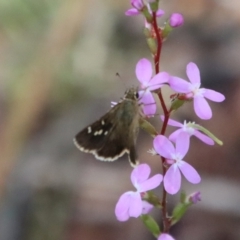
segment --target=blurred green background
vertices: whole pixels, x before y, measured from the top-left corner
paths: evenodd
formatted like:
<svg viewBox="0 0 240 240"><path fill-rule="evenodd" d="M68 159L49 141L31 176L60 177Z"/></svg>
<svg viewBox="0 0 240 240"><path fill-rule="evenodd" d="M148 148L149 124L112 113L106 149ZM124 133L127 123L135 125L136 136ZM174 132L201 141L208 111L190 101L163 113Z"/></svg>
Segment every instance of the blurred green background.
<svg viewBox="0 0 240 240"><path fill-rule="evenodd" d="M110 101L118 101L127 87L138 85L135 75L135 66L138 60L144 57L151 59L143 34L143 17L126 17L123 12L131 6L128 0L115 1L105 0L48 0L0 0L0 240L84 240L129 239L148 240L155 239L144 228L140 220L131 219L125 223L121 223L116 220L114 213L115 204L122 193L132 188L129 177L131 169L126 159L121 159L115 163L106 163L95 160L93 156L79 152L72 143L72 139L78 131L105 113L110 107ZM172 228L172 235L179 240L236 240L240 239L240 157L240 110L240 95L239 91L240 69L240 2L236 0L231 1L221 0L162 0L160 7L166 11L160 23L173 12L179 12L184 15L185 23L183 27L175 30L164 44L161 59L161 70L185 78L185 67L188 62L193 61L200 67L203 86L222 92L227 98L223 104L211 103L214 117L208 121L200 121L193 112L192 103L186 104L172 117L175 119L196 121L217 135L224 143L223 147L216 146L210 147L195 139L191 140L191 149L186 159L198 170L202 177L201 185L193 186L184 180L182 185L188 194L197 189L202 192L202 202L191 208L184 219ZM145 152L151 147L152 139L142 132L138 140L138 149L140 161L150 163L154 173L160 171L160 162ZM178 199L179 195L168 198L170 211ZM164 92L168 104L169 89L165 87ZM159 211L152 214L160 221ZM153 124L159 125L158 117Z"/></svg>

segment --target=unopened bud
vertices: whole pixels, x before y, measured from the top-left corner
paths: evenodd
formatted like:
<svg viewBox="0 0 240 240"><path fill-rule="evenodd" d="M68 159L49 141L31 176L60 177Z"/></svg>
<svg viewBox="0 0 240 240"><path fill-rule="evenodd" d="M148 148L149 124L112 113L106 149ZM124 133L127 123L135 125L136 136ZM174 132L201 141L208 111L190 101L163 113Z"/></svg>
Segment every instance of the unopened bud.
<svg viewBox="0 0 240 240"><path fill-rule="evenodd" d="M198 192L195 192L189 195L187 199L188 199L188 201L194 204L195 204L200 201L201 201L201 195L200 191L196 191Z"/></svg>
<svg viewBox="0 0 240 240"><path fill-rule="evenodd" d="M173 13L170 17L169 23L172 28L175 28L180 26L183 25L184 21L184 19L182 15L182 14L177 13Z"/></svg>

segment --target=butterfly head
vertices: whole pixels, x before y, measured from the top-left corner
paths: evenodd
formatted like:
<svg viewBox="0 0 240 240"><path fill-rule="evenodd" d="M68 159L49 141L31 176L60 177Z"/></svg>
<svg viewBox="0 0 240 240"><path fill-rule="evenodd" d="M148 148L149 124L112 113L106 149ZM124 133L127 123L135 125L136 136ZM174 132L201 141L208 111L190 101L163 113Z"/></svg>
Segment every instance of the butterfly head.
<svg viewBox="0 0 240 240"><path fill-rule="evenodd" d="M124 99L138 100L139 96L138 91L136 88L131 88L129 89L125 92Z"/></svg>

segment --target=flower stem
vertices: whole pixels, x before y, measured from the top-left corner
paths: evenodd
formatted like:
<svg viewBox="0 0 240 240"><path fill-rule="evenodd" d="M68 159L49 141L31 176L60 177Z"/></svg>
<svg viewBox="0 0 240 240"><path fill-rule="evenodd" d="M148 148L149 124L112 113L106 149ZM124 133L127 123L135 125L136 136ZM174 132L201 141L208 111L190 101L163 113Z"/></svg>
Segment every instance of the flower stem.
<svg viewBox="0 0 240 240"><path fill-rule="evenodd" d="M153 12L153 19L152 26L156 35L157 47L157 51L155 55L154 56L154 62L155 72L157 75L160 71L160 57L162 46L162 38L160 34L157 22L157 19L156 12ZM158 95L163 111L165 116L166 116L168 111L167 110L166 105L163 98L161 90L161 88L158 93Z"/></svg>
<svg viewBox="0 0 240 240"><path fill-rule="evenodd" d="M152 26L156 35L157 47L157 51L155 55L154 56L154 60L155 72L157 75L160 71L160 57L162 46L162 37L160 33L161 29L158 28L156 13L157 12L153 12L153 19ZM170 226L171 226L171 222L168 216L167 207L167 193L164 187L163 186L162 201L162 208L163 228L163 232L169 232ZM164 135L166 131L167 125L170 115L171 110L169 111L168 111L162 95L161 88L158 93L158 95L164 114L164 121L161 130L161 134ZM165 176L167 170L167 166L163 163L165 163L165 158L162 157L162 162L163 176Z"/></svg>
<svg viewBox="0 0 240 240"><path fill-rule="evenodd" d="M156 74L160 72L160 67L159 69L160 61L160 57L162 46L162 41L159 30L157 22L157 19L156 12L153 12L153 20L152 25L154 29L156 35L157 47L157 51L155 55L154 56L155 70Z"/></svg>

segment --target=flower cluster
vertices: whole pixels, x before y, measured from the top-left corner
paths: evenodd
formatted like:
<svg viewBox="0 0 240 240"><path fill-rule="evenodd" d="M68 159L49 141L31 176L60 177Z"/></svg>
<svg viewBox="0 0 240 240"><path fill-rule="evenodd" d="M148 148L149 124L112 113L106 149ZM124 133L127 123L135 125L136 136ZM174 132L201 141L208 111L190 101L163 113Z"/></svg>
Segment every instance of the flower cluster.
<svg viewBox="0 0 240 240"><path fill-rule="evenodd" d="M156 106L152 91L159 89L163 86L167 84L175 91L178 93L184 94L184 100L193 100L194 104L194 109L198 117L202 119L210 119L212 116L212 111L210 107L205 98L217 102L221 102L225 99L224 95L216 91L204 88L200 88L201 84L200 77L200 73L198 68L196 64L191 62L187 65L186 70L190 83L178 77L171 76L166 72L161 72L152 77L152 67L151 62L147 59L143 58L137 63L136 68L136 76L140 84L140 88L143 89L139 91L140 100L144 105L144 113L147 115L154 115L156 112ZM199 132L195 131L194 135L198 135L199 139L204 138L207 144L213 144L210 140L203 137ZM171 120L170 125L181 127L182 126L178 125ZM183 95L180 96L183 98ZM185 125L186 128L186 122Z"/></svg>
<svg viewBox="0 0 240 240"><path fill-rule="evenodd" d="M190 137L195 136L203 142L209 145L214 145L213 139L204 133L195 128L197 125L193 122L188 122L180 123L172 119L168 119L167 124L172 126L180 128L173 132L168 138L163 135L156 135L153 141L154 152L162 157L167 170L164 176L158 174L148 179L150 172L150 167L146 164L141 164L134 169L131 175L131 181L137 191L128 191L121 195L116 206L115 212L116 216L119 221L125 221L132 217L136 218L144 214L148 214L154 206L147 201L142 197L146 192L159 186L162 181L166 192L170 194L175 194L181 189L181 174L192 184L197 184L202 180L197 171L188 163L184 159L190 147ZM200 75L197 65L191 62L187 66L187 73L190 83L177 77L173 76L166 72L161 72L153 76L153 72L151 63L148 59L144 58L138 61L135 72L140 85L139 95L140 97L139 102L143 104L143 111L146 116L153 116L156 112L157 107L154 96L154 92L167 85L178 93L181 93L181 97L188 102L193 99L195 113L202 119L209 119L212 115L212 111L205 98L209 99L216 102L220 102L224 100L224 96L220 93L209 89L201 88ZM189 197L190 202L195 203L200 200L200 193L198 192ZM159 235L158 240L172 240L173 238L165 232ZM161 120L165 122L165 116L161 116Z"/></svg>
<svg viewBox="0 0 240 240"><path fill-rule="evenodd" d="M149 177L151 171L149 166L146 164L142 164L138 166L132 171L131 178L132 184L133 184L137 191L133 192L134 191L129 191L122 194L116 206L115 211L116 216L119 221L125 221L129 219L129 217L133 217L137 218L138 217L142 214L146 214L151 210L153 206L147 202L143 200L142 199L141 194L153 189L159 186L162 181L162 177L163 178L161 174L157 174L150 178Z"/></svg>
<svg viewBox="0 0 240 240"><path fill-rule="evenodd" d="M135 167L131 174L131 182L137 191L127 191L121 195L116 205L115 214L119 221L126 221L131 217L137 218L141 217L145 225L153 234L159 240L174 240L174 238L168 234L170 227L178 221L186 211L188 207L200 201L201 199L199 190L189 195L182 193L180 202L174 209L171 217L169 217L166 206L167 202L166 198L167 194L173 195L179 192L181 188L182 175L189 182L193 184L198 184L202 179L197 171L191 164L186 161L186 156L190 147L191 136L194 136L207 145L213 145L220 142L211 132L194 122L187 122L186 120L182 123L176 121L170 118L172 111L180 108L185 103L193 102L193 108L197 116L201 119L206 120L211 119L212 115L212 111L207 100L215 102L221 102L225 99L224 95L213 90L201 87L201 81L199 68L195 63L189 62L186 67L186 73L189 81L159 70L160 54L163 42L174 28L181 26L184 22L183 16L178 13L172 13L165 22L163 27L158 27L156 18L164 15L164 11L158 8L159 1L155 0L131 0L132 8L125 12L126 16L144 15L145 36L154 61L154 68L151 61L145 58L140 59L136 65L135 73L139 83L139 102L142 107L142 115L148 117L156 116L158 103L155 99L159 99L164 115L160 117L163 123L161 131L157 131L151 124L151 132L145 124L145 129L154 137L152 153L159 156L163 171L163 175L157 174L149 178L151 170L148 164L141 164ZM149 214L154 207L162 209L164 225L163 231ZM161 92L161 87L168 87L176 93L173 94L174 100L170 95L169 100L173 100L168 110ZM163 181L163 195L161 200L151 191L159 186ZM166 137L165 135L167 125L179 128Z"/></svg>
<svg viewBox="0 0 240 240"><path fill-rule="evenodd" d="M129 9L125 12L125 15L130 16L140 15L144 10L145 9L147 10L149 14L152 14L152 11L150 6L150 2L146 1L146 3L145 3L141 0L131 0L131 4L133 8ZM164 11L162 9L158 9L156 12L157 17L162 17L160 16L164 15Z"/></svg>

